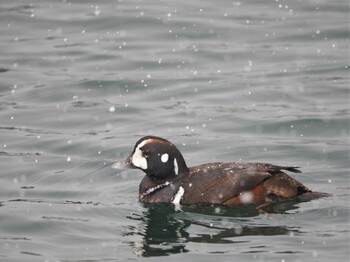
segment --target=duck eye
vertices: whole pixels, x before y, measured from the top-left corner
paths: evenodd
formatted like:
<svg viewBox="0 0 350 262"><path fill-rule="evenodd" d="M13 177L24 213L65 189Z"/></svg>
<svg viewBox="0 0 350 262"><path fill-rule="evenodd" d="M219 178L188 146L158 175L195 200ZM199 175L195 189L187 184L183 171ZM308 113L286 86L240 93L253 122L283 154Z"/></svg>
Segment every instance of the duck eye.
<svg viewBox="0 0 350 262"><path fill-rule="evenodd" d="M143 152L143 156L147 158L148 157L150 156L151 152L148 150L144 150Z"/></svg>

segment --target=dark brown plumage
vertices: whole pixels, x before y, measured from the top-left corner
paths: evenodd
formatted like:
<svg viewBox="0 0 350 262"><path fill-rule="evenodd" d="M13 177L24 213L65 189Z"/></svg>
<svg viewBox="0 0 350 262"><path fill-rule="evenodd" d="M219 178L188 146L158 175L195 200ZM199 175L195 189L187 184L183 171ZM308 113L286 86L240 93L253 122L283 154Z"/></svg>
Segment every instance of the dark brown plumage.
<svg viewBox="0 0 350 262"><path fill-rule="evenodd" d="M230 206L242 204L259 204L270 203L276 201L289 200L301 198L306 200L329 195L327 194L312 191L302 184L285 173L284 170L296 173L301 173L296 167L286 166L279 166L263 163L210 163L188 168L182 155L178 149L170 142L162 138L151 136L146 136L137 141L133 151L125 162L127 167L142 169L146 174L141 183L139 189L139 200L143 202L170 203L188 205L226 205Z"/></svg>

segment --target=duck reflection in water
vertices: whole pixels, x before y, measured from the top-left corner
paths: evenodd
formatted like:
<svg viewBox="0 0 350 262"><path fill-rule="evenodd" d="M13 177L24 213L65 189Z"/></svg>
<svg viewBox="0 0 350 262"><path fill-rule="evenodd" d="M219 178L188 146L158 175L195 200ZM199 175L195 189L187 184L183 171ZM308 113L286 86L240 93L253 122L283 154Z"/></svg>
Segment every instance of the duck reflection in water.
<svg viewBox="0 0 350 262"><path fill-rule="evenodd" d="M251 242L242 236L264 236L285 235L297 233L297 229L284 226L276 226L254 222L254 220L259 214L256 208L250 206L233 208L225 207L207 207L183 206L180 213L179 207L169 204L142 204L145 209L144 213L140 215L134 214L128 217L131 219L141 221L141 223L138 228L132 228L124 235L138 235L142 237L142 241L134 241L129 243L133 248L133 252L139 256L147 257L160 256L165 256L173 254L190 252L186 245L189 243L205 243L228 244L235 244ZM283 212L289 210L298 208L294 202L286 203L282 205L275 206L274 212Z"/></svg>

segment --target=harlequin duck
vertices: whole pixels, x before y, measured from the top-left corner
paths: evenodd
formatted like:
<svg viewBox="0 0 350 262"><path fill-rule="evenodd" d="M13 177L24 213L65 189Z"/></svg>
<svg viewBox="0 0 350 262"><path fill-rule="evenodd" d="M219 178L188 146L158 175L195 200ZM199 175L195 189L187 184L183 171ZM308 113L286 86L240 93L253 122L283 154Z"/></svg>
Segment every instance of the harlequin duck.
<svg viewBox="0 0 350 262"><path fill-rule="evenodd" d="M124 165L130 168L136 168L140 169L146 173L139 187L139 199L141 202L168 203L187 205L225 205L230 206L242 204L259 204L270 203L274 201L298 199L307 200L328 195L327 194L312 191L302 184L289 176L282 171L284 170L296 173L300 173L297 167L287 166L280 166L264 163L249 163L233 162L227 163L221 162L204 164L188 168L182 155L175 145L165 139L154 136L146 136L138 140L130 156L125 160ZM119 168L121 163L115 163L111 168Z"/></svg>

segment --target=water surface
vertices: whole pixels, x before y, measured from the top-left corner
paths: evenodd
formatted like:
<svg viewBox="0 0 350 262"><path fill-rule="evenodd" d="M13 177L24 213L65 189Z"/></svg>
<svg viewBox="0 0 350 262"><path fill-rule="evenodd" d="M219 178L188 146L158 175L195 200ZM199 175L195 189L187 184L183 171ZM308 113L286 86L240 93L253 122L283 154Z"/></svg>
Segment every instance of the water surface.
<svg viewBox="0 0 350 262"><path fill-rule="evenodd" d="M1 35L0 64L0 261L116 261L149 259L176 261L183 259L196 261L231 260L244 261L347 261L349 257L349 53L349 6L347 1L197 1L2 1L0 8ZM314 190L331 193L332 197L301 203L282 203L275 207L281 213L260 215L254 208L192 207L177 208L167 205L143 205L138 202L138 186L143 174L136 170L115 172L110 167L113 162L125 158L141 136L150 134L165 137L177 145L190 166L211 161L257 161L300 166L303 173L292 176Z"/></svg>

